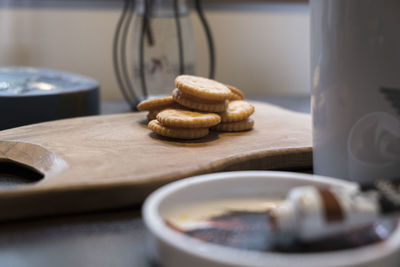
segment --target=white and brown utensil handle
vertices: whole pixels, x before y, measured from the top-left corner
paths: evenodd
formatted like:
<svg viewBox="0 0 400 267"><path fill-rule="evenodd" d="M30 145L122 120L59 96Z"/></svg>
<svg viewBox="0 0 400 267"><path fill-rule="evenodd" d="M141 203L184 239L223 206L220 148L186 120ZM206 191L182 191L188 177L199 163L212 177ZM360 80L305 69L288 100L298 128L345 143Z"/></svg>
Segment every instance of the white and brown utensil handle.
<svg viewBox="0 0 400 267"><path fill-rule="evenodd" d="M360 190L345 190L337 188L319 188L310 186L294 188L289 192L286 200L273 211L278 231L282 233L288 233L300 239L307 240L313 240L333 235L342 231L363 225L373 224L378 218L385 216L397 216L400 212L400 180L378 180L372 184L360 186Z"/></svg>

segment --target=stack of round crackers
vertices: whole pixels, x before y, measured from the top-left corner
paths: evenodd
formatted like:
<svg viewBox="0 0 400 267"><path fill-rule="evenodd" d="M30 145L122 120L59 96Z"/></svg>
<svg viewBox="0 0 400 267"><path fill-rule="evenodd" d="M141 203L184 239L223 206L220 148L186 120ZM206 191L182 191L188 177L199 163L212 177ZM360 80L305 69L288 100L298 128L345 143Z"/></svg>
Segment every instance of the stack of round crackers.
<svg viewBox="0 0 400 267"><path fill-rule="evenodd" d="M254 106L248 102L243 100L245 96L239 89L205 78L187 75L180 75L175 80L175 88L170 96L146 100L138 104L137 109L140 111L148 111L147 117L150 121L148 125L149 129L162 136L181 139L196 139L209 135L209 129L217 131L235 132L249 130L253 127L254 122L250 117L254 111Z"/></svg>

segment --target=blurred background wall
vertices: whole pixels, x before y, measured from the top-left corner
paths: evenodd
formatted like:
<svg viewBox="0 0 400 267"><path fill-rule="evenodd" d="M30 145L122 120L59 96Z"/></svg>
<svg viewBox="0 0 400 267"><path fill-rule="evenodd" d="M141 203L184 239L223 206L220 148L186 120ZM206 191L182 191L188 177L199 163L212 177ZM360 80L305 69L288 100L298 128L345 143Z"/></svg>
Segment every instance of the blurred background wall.
<svg viewBox="0 0 400 267"><path fill-rule="evenodd" d="M247 96L251 97L285 95L309 95L309 11L307 3L214 3L206 2L206 14L213 31L216 46L217 62L216 79L234 85L245 91ZM112 65L112 38L122 5L121 1L88 0L82 1L37 0L0 0L0 66L19 65L50 68L83 74L95 78L100 82L102 99L123 99L116 84ZM199 75L206 75L208 62L205 38L197 16L191 14L197 49L197 70Z"/></svg>

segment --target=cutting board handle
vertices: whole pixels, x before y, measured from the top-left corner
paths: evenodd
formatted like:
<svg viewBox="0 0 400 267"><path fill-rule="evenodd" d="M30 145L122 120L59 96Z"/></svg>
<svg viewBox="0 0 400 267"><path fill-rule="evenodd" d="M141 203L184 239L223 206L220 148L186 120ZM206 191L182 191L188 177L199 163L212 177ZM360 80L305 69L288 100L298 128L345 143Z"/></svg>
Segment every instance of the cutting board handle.
<svg viewBox="0 0 400 267"><path fill-rule="evenodd" d="M63 171L68 168L68 164L60 157L53 152L39 145L29 143L12 141L0 141L0 176L6 178L9 182L13 183L13 179L26 182L37 182L45 178L48 178Z"/></svg>

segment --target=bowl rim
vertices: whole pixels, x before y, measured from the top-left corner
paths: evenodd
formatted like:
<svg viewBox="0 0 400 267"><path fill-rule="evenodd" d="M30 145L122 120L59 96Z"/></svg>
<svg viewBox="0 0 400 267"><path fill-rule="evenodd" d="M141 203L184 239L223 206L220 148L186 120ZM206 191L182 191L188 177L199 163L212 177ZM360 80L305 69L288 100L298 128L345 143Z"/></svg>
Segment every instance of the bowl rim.
<svg viewBox="0 0 400 267"><path fill-rule="evenodd" d="M8 74L12 75L25 74L28 78L28 74L47 75L52 75L60 77L64 79L68 79L78 84L74 85L71 85L62 89L60 89L45 91L34 90L23 94L19 94L9 93L0 92L0 98L5 100L10 99L34 98L43 97L49 97L70 94L85 92L90 92L99 90L100 86L98 81L91 77L76 73L55 69L37 67L27 66L2 66L0 69L0 75L4 75Z"/></svg>
<svg viewBox="0 0 400 267"><path fill-rule="evenodd" d="M142 208L143 220L148 231L158 239L175 249L194 257L202 258L214 263L235 266L264 266L263 263L268 262L269 266L308 266L314 266L319 263L323 262L328 266L345 266L361 264L365 264L385 257L399 250L400 246L400 226L396 228L389 238L382 242L351 249L338 251L301 254L302 253L284 253L270 252L248 251L232 248L222 246L197 240L175 231L166 225L158 212L159 206L166 197L192 185L207 183L211 181L222 180L241 179L250 177L260 179L276 178L326 183L335 186L345 187L351 189L359 188L357 184L352 182L317 175L298 173L274 171L237 171L235 172L225 172L208 174L191 177L168 184L160 188L151 194L146 200Z"/></svg>

